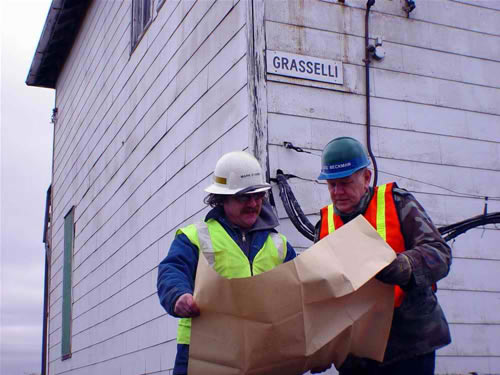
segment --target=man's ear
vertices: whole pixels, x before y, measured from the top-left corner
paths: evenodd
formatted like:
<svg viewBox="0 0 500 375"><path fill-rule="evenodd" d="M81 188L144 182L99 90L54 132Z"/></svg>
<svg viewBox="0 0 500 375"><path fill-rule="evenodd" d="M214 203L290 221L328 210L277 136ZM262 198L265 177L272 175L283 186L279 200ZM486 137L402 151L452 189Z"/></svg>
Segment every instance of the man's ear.
<svg viewBox="0 0 500 375"><path fill-rule="evenodd" d="M370 169L366 168L365 169L363 175L365 188L368 189L370 185L371 177L372 173Z"/></svg>

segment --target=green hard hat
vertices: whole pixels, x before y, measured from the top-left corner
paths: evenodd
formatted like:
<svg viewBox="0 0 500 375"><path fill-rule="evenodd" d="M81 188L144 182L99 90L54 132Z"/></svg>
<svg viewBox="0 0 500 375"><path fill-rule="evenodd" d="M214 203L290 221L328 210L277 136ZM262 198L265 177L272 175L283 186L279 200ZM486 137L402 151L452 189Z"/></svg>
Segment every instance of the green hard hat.
<svg viewBox="0 0 500 375"><path fill-rule="evenodd" d="M336 179L350 176L357 171L370 165L370 161L363 145L355 139L350 137L340 137L332 140L326 145L323 151L321 161L321 172L318 178L320 180Z"/></svg>

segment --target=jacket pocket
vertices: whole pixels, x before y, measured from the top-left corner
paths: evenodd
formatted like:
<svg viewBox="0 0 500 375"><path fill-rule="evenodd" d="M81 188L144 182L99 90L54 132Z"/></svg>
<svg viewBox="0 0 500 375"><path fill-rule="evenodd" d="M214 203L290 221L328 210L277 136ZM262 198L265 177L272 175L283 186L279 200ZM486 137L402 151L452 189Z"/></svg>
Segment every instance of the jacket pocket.
<svg viewBox="0 0 500 375"><path fill-rule="evenodd" d="M437 304L437 299L433 290L429 286L424 288L416 288L412 290L407 292L403 301L402 305L398 308L399 312L404 314L407 318L413 317L417 319L425 315L430 314L434 312Z"/></svg>

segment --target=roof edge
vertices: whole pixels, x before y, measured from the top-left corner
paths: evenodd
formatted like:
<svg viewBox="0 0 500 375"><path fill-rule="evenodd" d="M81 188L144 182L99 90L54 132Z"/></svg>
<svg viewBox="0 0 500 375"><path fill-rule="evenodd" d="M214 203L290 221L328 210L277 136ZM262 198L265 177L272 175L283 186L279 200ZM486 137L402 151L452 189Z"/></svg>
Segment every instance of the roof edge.
<svg viewBox="0 0 500 375"><path fill-rule="evenodd" d="M53 0L50 7L31 65L28 75L25 82L29 86L42 87L55 89L57 80L76 38L81 26L83 20L92 0Z"/></svg>

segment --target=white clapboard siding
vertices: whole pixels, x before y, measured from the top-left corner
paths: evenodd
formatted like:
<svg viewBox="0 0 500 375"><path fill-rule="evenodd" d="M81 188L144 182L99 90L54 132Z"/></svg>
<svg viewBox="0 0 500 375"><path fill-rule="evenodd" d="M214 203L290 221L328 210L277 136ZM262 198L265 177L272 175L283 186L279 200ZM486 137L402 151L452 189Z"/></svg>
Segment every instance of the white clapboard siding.
<svg viewBox="0 0 500 375"><path fill-rule="evenodd" d="M93 134L94 141L89 144L89 142L85 137L79 136L78 138L78 144L82 144L87 151L82 160L88 159L92 154L88 152L90 147L94 147L99 144L103 146L99 148L99 153L92 163L99 158L101 162L108 158L105 154L101 159L101 154L106 148L113 137L116 137L116 133L111 129L110 131L106 131L111 123L116 125L118 129L124 124L115 118L117 112L121 113L121 118L125 119L131 115L123 111L123 106L127 102L123 99L127 99L125 94L130 93L129 91L130 84L123 87L124 84L130 81L130 76L126 73L136 72L136 68L130 68L130 64L128 64L129 70L125 69L118 82L122 84L114 87L119 87L124 94L120 96L109 97L109 89L105 94L99 103L98 108L102 108L102 112L96 117L94 117L96 126L100 122L106 125L97 126L96 130L99 132ZM83 128L86 135L91 133L92 126L87 126ZM104 101L105 97L108 101L107 105L101 105ZM122 141L126 141L128 137L122 135ZM109 147L116 147L113 142ZM115 99L109 104L110 99ZM133 108L133 106L129 106L129 108ZM99 164L95 167L99 168ZM81 155L79 153L79 160Z"/></svg>
<svg viewBox="0 0 500 375"><path fill-rule="evenodd" d="M481 292L496 292L500 293L500 274L498 271L500 268L500 261L496 260L483 260L471 259L455 258L449 275L444 279L440 281L440 287L444 289L476 291Z"/></svg>
<svg viewBox="0 0 500 375"><path fill-rule="evenodd" d="M107 188L109 187L106 185L102 185L105 186ZM135 152L134 155L135 157ZM161 131L160 130L160 132L161 132ZM147 146L146 145L146 147L147 147ZM163 149L163 148L162 147L162 149Z"/></svg>
<svg viewBox="0 0 500 375"><path fill-rule="evenodd" d="M107 114L112 113L120 112L120 116L126 120L130 118L131 114L123 110L123 105L130 104L125 108L129 110L133 110L133 116L135 116L137 121L135 123L132 121L128 121L128 124L133 124L134 128L136 126L138 121L143 117L143 113L146 108L144 103L147 103L147 100L139 102L138 104L142 106L137 105L137 96L141 97L143 95L135 89L135 85L133 87L129 84L124 87L123 94L117 99L123 98L127 100L123 104L118 102L118 109L116 106L112 106L111 110L112 111L108 110ZM119 121L113 121L114 129L120 129L124 132L121 136L122 142L127 140L130 131L124 124ZM116 135L112 128L111 130L106 132L109 138L104 138L98 135L99 137L99 141L103 142L107 141L108 142L116 136ZM98 154L95 158L104 161L110 158L114 154L111 150L100 159ZM108 144L109 150L119 147L119 142L112 142ZM132 88L137 95L131 96L130 88ZM127 78L127 83L134 80L132 76L132 79L126 76L123 78ZM163 82L161 78L165 77L158 77L159 79L157 85ZM135 73L143 70L135 69L134 72ZM142 86L144 86L143 79L140 80ZM189 27L186 34L190 35L189 32ZM108 117L110 121L114 117ZM185 31L184 27L181 31ZM172 68L177 69L176 66ZM153 96L155 90L153 90ZM176 51L175 47L173 50ZM106 121L106 118L103 120ZM203 7L203 11L205 10ZM191 14L195 14L194 12ZM130 95L127 97L126 95ZM144 126L144 124L141 125Z"/></svg>
<svg viewBox="0 0 500 375"><path fill-rule="evenodd" d="M500 62L483 60L472 57L436 51L418 47L406 46L386 41L382 44L386 52L386 58L382 61L374 63L373 67L394 71L406 72L412 74L493 87L500 87L500 77L494 72L500 72ZM341 60L345 63L363 65L364 53L364 37L347 35L328 31L313 29L305 29L294 25L290 25L273 22L266 22L266 29L268 40L267 49L294 52L299 47L301 54L336 60Z"/></svg>
<svg viewBox="0 0 500 375"><path fill-rule="evenodd" d="M498 369L500 366L500 362L497 357L463 356L443 356L437 358L436 365L436 374L468 374L472 373L485 374L494 374L498 373ZM441 355L441 351L438 351L438 355Z"/></svg>
<svg viewBox="0 0 500 375"><path fill-rule="evenodd" d="M73 111L61 113L60 118L61 122L70 124L62 130L61 141L56 145L65 150L73 141L76 133L81 131L81 126L87 110L92 107L99 91L104 90L113 83L110 76L116 68L117 63L128 57L128 53L123 54L130 51L127 34L125 34L123 26L129 23L130 7L123 6L112 16L103 10L104 17L99 21L109 29L99 31L106 36L101 38L98 33L91 36L95 43L85 46L88 53L82 60L80 67L71 78L74 82L65 93L72 96L59 98L61 103L71 101L73 105ZM83 69L85 65L93 67L90 69ZM113 22L109 24L108 15ZM76 82L80 82L79 86Z"/></svg>
<svg viewBox="0 0 500 375"><path fill-rule="evenodd" d="M446 52L498 61L500 60L500 51L496 48L498 41L497 36L448 26L404 17L376 12L377 5L373 9L372 18L370 22L371 36L383 36L386 41L412 46L433 49ZM364 24L365 10L351 7L344 7L324 2L314 2L314 6L307 2L291 2L284 0L275 0L266 5L266 20L353 35L364 36ZM479 18L474 21L479 22Z"/></svg>
<svg viewBox="0 0 500 375"><path fill-rule="evenodd" d="M141 215L142 210L147 216L146 218L138 218L138 224L145 220L149 220L147 218L155 215L154 214L157 210L161 209L161 205L156 202L159 199L172 198L176 196L169 194L170 195L164 194L160 191L148 201L148 206L140 206L140 209L137 213L137 215ZM200 173L200 171L204 171L204 177L208 175L212 171L213 166L208 164L203 167L205 168L198 168L193 177L195 177L197 173ZM128 212L128 206L124 204L123 208L128 214L122 216L128 220L135 217L136 214L131 215L136 210L135 206L132 210L132 212ZM135 194L137 193L137 199L140 199L146 195L138 189ZM193 180L186 180L182 183L192 184ZM137 204L135 205L141 205L140 201L135 200L131 201ZM177 194L181 195L183 190L179 190ZM140 186L148 187L147 183ZM201 160L210 160L210 158L205 158ZM131 235L130 231L125 231L125 233L129 233ZM93 251L99 250L99 246L98 248ZM77 259L76 263L80 262ZM75 266L78 267L78 264Z"/></svg>
<svg viewBox="0 0 500 375"><path fill-rule="evenodd" d="M53 250L49 352L50 373L86 374L97 373L143 374L148 373L170 374L175 356L177 320L166 315L159 303L156 293L157 264L166 255L176 228L206 214L203 188L210 183L214 164L223 153L237 149L247 149L249 138L248 120L246 3L238 1L166 1L153 16L153 20L141 41L131 54L130 47L131 2L96 2L92 4L57 84L57 106L59 111L54 152L53 204ZM73 271L72 359L64 361L60 360L63 231L64 215L75 204L75 239Z"/></svg>
<svg viewBox="0 0 500 375"><path fill-rule="evenodd" d="M372 125L428 133L499 142L500 136L497 129L499 118L497 116L440 107L375 98L372 101ZM348 127L348 124L357 124L365 126L364 97L297 86L289 89L304 100L300 101L294 101L295 95L286 100L281 94L287 89L281 85L270 85L269 90L274 93L270 108L271 112L277 112L300 116L304 118L293 120L297 127L311 127L308 123L314 119L321 119L345 122L344 127ZM325 145L328 140L312 136L311 132L312 139L308 137L309 147L320 149ZM328 122L316 122L317 126L322 126L321 131L326 131L330 127ZM322 105L312 106L320 100ZM285 119L283 125L292 120Z"/></svg>
<svg viewBox="0 0 500 375"><path fill-rule="evenodd" d="M447 1L427 1L423 0L411 13L411 20L434 23L445 26L450 26L455 28L479 32L487 34L500 35L500 31L497 26L498 18L498 14L494 9L500 9L500 4L497 0L477 1L473 0L468 2L472 5L456 3L459 1L467 2L467 0ZM372 12L383 13L407 18L407 14L403 9L403 3L396 1L380 1L372 8ZM348 5L362 9L366 9L366 2L362 0L352 0ZM480 4L487 4L492 5L493 9L478 6Z"/></svg>
<svg viewBox="0 0 500 375"><path fill-rule="evenodd" d="M481 324L485 323L496 324L500 324L500 317L498 313L500 310L500 293L496 292L483 292L479 293L475 291L455 290L446 290L442 289L440 284L438 284L439 289L438 294L439 300L446 312L448 322L454 324L462 324L466 322L473 324ZM468 275L465 277L474 277Z"/></svg>
<svg viewBox="0 0 500 375"><path fill-rule="evenodd" d="M438 225L449 224L461 221L468 218L482 214L484 209L484 201L474 198L461 197L452 195L436 195L424 194L417 192L413 192L415 196L422 204L434 222ZM490 212L496 212L500 211L500 201L491 201L489 205Z"/></svg>
<svg viewBox="0 0 500 375"><path fill-rule="evenodd" d="M473 112L461 111L460 109L431 106L420 103L411 103L383 98L372 97L372 125L377 126L411 130L411 131L456 136L475 139L499 142L500 138L498 131L499 116ZM320 90L314 88L292 85L277 84L273 82L268 82L269 107L268 112L293 115L304 117L303 123L307 122L310 118L336 121L345 123L362 125L366 124L365 111L365 100L363 96L334 91ZM320 137L312 137L312 148L321 148L329 141ZM272 122L269 127L271 130Z"/></svg>
<svg viewBox="0 0 500 375"><path fill-rule="evenodd" d="M57 99L64 103L66 97L76 95L71 90L83 90L88 85L90 76L88 68L91 62L98 61L102 55L98 52L100 46L102 48L103 39L99 37L99 34L116 35L121 33L116 33L117 22L110 23L105 21L112 15L117 15L116 8L121 5L117 3L114 4L110 3L105 6L101 6L97 5L91 6L87 14L88 20L82 27L82 32L89 36L85 38L77 38L74 46L80 50L85 50L87 54L80 56L73 55L68 57L68 63L72 66L79 65L76 67L61 73L60 77L61 93ZM74 123L57 132L59 138L57 138L56 145L60 146L63 143L70 142L66 138L69 133L73 128ZM71 117L76 115L76 112L60 113L60 121L64 121ZM124 4L120 13L125 12L129 7ZM75 82L82 82L86 80L85 84L75 86ZM77 61L83 64L76 64ZM83 68L87 65L87 69Z"/></svg>
<svg viewBox="0 0 500 375"><path fill-rule="evenodd" d="M450 244L452 248L453 254L456 257L466 258L483 259L500 260L500 253L498 250L498 245L500 242L500 232L493 227L489 226L479 227L469 231L459 237Z"/></svg>
<svg viewBox="0 0 500 375"><path fill-rule="evenodd" d="M88 309L107 300L108 296L102 294L106 293L108 281L112 284L113 278L119 277L125 285L121 285L122 289L128 285L127 280L133 280L137 277L137 273L154 268L159 261L157 243L156 243L138 255L127 264L124 269L125 275L114 275L109 281L104 278L113 275L112 270L107 266L112 260L107 261L105 264L101 263L97 268L84 276L77 278L81 281L74 287L75 295L75 311L77 306L81 305ZM131 233L131 241L134 245L127 245L127 257L123 258L123 254L116 261L119 265L124 262L129 258L129 249L132 256L137 254L137 249L142 249L144 245L140 241L144 239L146 243L160 237L163 229L165 231L165 225L157 225L153 222L149 222L139 233ZM179 200L175 201L184 203L186 214L174 203L171 207L175 208L175 212L181 212L181 215L190 215L185 202L192 201L199 203L196 205L192 205L197 211L203 207L202 202L203 193L200 188L192 190L196 195L195 199L188 198L184 201ZM170 219L176 216L168 214L168 210L160 215L161 221L167 222L166 217ZM146 206L145 212L150 212L158 205ZM208 181L206 178L200 185L208 185ZM80 302L81 288L85 294ZM134 224L131 228L140 227L140 224ZM192 169L185 168L188 172L192 172ZM162 192L161 196L168 195ZM140 295L139 292L132 295ZM146 290L142 288L143 294ZM174 225L178 224L174 220Z"/></svg>
<svg viewBox="0 0 500 375"><path fill-rule="evenodd" d="M94 78L99 82L103 82L106 86L114 77L109 74L120 70L128 56L129 51L128 40L128 35L122 32L116 49L114 49L115 53L109 61L101 63L105 68L104 73ZM87 105L82 109L79 107L69 111L74 115L67 126L72 133L61 135L64 137L71 137L71 139L79 139L81 132L85 130L91 129L91 123L88 112L96 104L86 102ZM57 154L58 159L64 156L66 160L58 160L60 164L56 163L60 167L54 172L57 177L70 163L73 168L81 168L84 161L75 155L81 155L83 143L78 142L74 145L70 152L66 152L69 146L72 142L68 141L60 146L64 147L61 154ZM98 92L106 91L106 87L101 88L94 84L91 92L85 94L95 98ZM91 116L98 116L99 111L94 107ZM123 16L122 22L126 24L126 12ZM102 97L98 103L106 102ZM64 124L64 120L60 118L60 123ZM75 115L81 115L78 117Z"/></svg>
<svg viewBox="0 0 500 375"><path fill-rule="evenodd" d="M465 4L472 5L487 9L496 10L500 10L500 4L498 1L486 0L454 0Z"/></svg>
<svg viewBox="0 0 500 375"><path fill-rule="evenodd" d="M497 345L491 345L491 343L498 343L498 338L500 335L500 329L499 325L485 324L451 324L452 333L455 337L455 340L448 346L442 349L441 353L444 355L461 356L465 356L469 357L474 356L483 357L487 356L496 357L500 356L500 347ZM459 344L465 342L469 342L471 345L464 346ZM498 373L498 370L493 370L493 373Z"/></svg>

